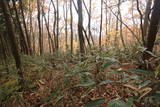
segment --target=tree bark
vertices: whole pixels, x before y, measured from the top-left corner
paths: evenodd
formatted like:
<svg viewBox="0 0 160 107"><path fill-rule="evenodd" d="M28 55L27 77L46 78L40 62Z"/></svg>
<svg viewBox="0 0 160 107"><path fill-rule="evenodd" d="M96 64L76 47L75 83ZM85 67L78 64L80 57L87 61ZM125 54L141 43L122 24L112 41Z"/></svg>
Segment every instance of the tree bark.
<svg viewBox="0 0 160 107"><path fill-rule="evenodd" d="M82 0L77 0L78 10L78 32L79 38L80 48L80 52L82 59L81 59L83 62L83 56L85 52L84 45L84 41L83 28L83 20L82 7Z"/></svg>
<svg viewBox="0 0 160 107"><path fill-rule="evenodd" d="M42 39L42 34L41 21L41 11L40 6L41 8L40 3L40 2L41 1L37 0L37 8L38 12L37 16L38 20L38 26L39 30L38 28L39 32L39 43L40 55L44 54L43 53L43 46L42 42L43 44Z"/></svg>
<svg viewBox="0 0 160 107"><path fill-rule="evenodd" d="M28 44L28 48L31 55L32 53L31 40L29 35L28 32L26 24L25 19L24 13L22 0L19 0L20 7L22 18L24 28L27 40Z"/></svg>
<svg viewBox="0 0 160 107"><path fill-rule="evenodd" d="M144 47L146 43L144 34L143 25L143 15L140 9L139 4L139 2L140 1L136 0L137 4L137 9L140 16L140 24L141 34L143 45Z"/></svg>
<svg viewBox="0 0 160 107"><path fill-rule="evenodd" d="M12 52L13 55L16 63L16 66L18 70L19 80L19 85L22 87L20 88L24 88L24 80L22 70L22 65L20 56L17 43L16 40L16 36L15 36L13 24L11 20L11 16L10 16L6 1L4 0L0 0L0 8L2 9L5 20L5 24L7 32L8 32L10 43L11 48Z"/></svg>
<svg viewBox="0 0 160 107"><path fill-rule="evenodd" d="M70 0L70 16L71 20L70 23L71 35L71 55L73 52L73 19L72 6L72 0Z"/></svg>
<svg viewBox="0 0 160 107"><path fill-rule="evenodd" d="M160 20L160 0L155 0L154 3L153 12L152 13L150 25L148 32L147 43L147 51L153 52L151 51L153 51L154 43L156 39L156 36L158 32L158 28L160 27L158 27Z"/></svg>
<svg viewBox="0 0 160 107"><path fill-rule="evenodd" d="M56 46L57 52L59 49L59 1L57 0L56 3L57 1L56 6L57 10L56 8L57 12L57 14L56 21L57 22L56 25L57 23L56 28L56 44L57 42Z"/></svg>
<svg viewBox="0 0 160 107"><path fill-rule="evenodd" d="M102 47L102 27L103 15L103 0L101 0L101 15L100 24L100 28L99 41L99 46L101 50Z"/></svg>
<svg viewBox="0 0 160 107"><path fill-rule="evenodd" d="M15 13L17 22L16 26L17 25L19 29L19 34L20 38L19 36L20 40L20 45L23 53L28 54L30 54L28 47L28 45L26 41L25 35L22 28L20 20L18 13L18 11L16 7L16 3L15 2L17 1L13 0L12 0L13 6Z"/></svg>
<svg viewBox="0 0 160 107"><path fill-rule="evenodd" d="M120 23L120 35L123 47L125 48L126 47L125 44L123 36L123 31L122 28L123 30L122 25L122 21L123 23L121 12L121 7L120 9L121 4L121 0L118 0L118 7L119 19L121 20Z"/></svg>
<svg viewBox="0 0 160 107"><path fill-rule="evenodd" d="M146 10L145 10L145 17L144 16L143 33L144 33L145 40L147 35L147 30L149 26L149 14L150 14L151 6L152 5L152 0L149 0L147 2ZM145 41L146 41L146 40Z"/></svg>

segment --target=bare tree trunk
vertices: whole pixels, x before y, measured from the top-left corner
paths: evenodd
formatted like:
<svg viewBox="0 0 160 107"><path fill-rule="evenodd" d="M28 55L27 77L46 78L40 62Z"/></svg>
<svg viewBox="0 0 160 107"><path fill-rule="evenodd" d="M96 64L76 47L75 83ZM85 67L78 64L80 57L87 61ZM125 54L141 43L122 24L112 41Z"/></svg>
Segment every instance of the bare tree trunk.
<svg viewBox="0 0 160 107"><path fill-rule="evenodd" d="M158 30L159 27L158 27L160 20L160 12L159 14L160 10L160 0L155 0L154 3L153 12L152 13L150 25L148 32L147 43L147 51L151 51L152 52L153 51L154 43L156 39L156 37Z"/></svg>
<svg viewBox="0 0 160 107"><path fill-rule="evenodd" d="M30 34L30 42L31 40L32 35L33 37L33 27L32 16L33 12L32 14L32 7L31 9L32 5L31 7L31 2L32 1L28 0L29 4L29 13L30 27L30 31L29 36ZM33 42L30 43L31 47L32 51L31 49L32 53L33 54L34 54L33 49Z"/></svg>
<svg viewBox="0 0 160 107"><path fill-rule="evenodd" d="M108 13L107 6L105 6L106 16L106 37L108 34ZM107 1L109 0L106 0L106 5L108 2Z"/></svg>
<svg viewBox="0 0 160 107"><path fill-rule="evenodd" d="M89 13L88 20L89 20L88 24L89 34L89 38L91 38L93 45L95 44L94 41L93 36L91 30L91 22L92 10L92 0L89 0Z"/></svg>
<svg viewBox="0 0 160 107"><path fill-rule="evenodd" d="M73 19L72 6L72 0L70 0L70 15L71 19L70 23L71 35L71 55L73 52Z"/></svg>
<svg viewBox="0 0 160 107"><path fill-rule="evenodd" d="M49 3L48 14L48 24L47 22L48 30L46 31L49 31L48 34L48 41L49 49L49 53L52 53L52 44L49 36L50 32L50 26L49 27L50 23L50 16L51 4L52 2ZM54 48L54 47L53 46L53 48Z"/></svg>
<svg viewBox="0 0 160 107"><path fill-rule="evenodd" d="M56 40L57 43L56 48L58 52L59 48L59 1L58 0L55 2L57 2L56 6L57 10L57 18L56 16L57 20L56 18L57 22L56 25L57 23L56 31L56 35L57 33L56 37L57 35Z"/></svg>
<svg viewBox="0 0 160 107"><path fill-rule="evenodd" d="M109 8L111 12L121 23L122 21L122 23L131 33L136 39L139 43L140 45L141 43L141 42L137 36L134 32L135 31L131 31L133 30L125 23L121 20L119 18L108 5L105 3L105 4L108 8L108 10Z"/></svg>
<svg viewBox="0 0 160 107"><path fill-rule="evenodd" d="M118 33L118 29L119 23L118 19L119 17L119 13L117 12L116 24L115 29L115 33L116 31L115 35L114 46L117 47L118 45L118 35L117 37Z"/></svg>
<svg viewBox="0 0 160 107"><path fill-rule="evenodd" d="M84 1L84 0L83 1L83 3L87 12L88 16L88 29L89 33L88 31L89 35L88 33L89 38L88 36L89 42L91 38L93 44L94 46L94 41L91 30L91 11L92 7L91 4L92 4L91 0L89 2L89 10L88 10L86 5Z"/></svg>
<svg viewBox="0 0 160 107"><path fill-rule="evenodd" d="M17 22L16 26L17 25L19 29L20 43L20 45L23 53L24 51L25 54L29 54L30 53L28 48L28 44L27 44L25 36L21 25L20 19L18 13L18 9L17 11L15 0L12 0L13 6L15 13Z"/></svg>
<svg viewBox="0 0 160 107"><path fill-rule="evenodd" d="M141 34L143 45L144 47L146 43L145 40L144 32L143 27L143 15L140 9L139 5L139 1L137 0L136 0L137 4L137 9L140 16L140 24Z"/></svg>
<svg viewBox="0 0 160 107"><path fill-rule="evenodd" d="M28 34L27 26L26 25L24 13L23 9L23 5L22 0L19 0L21 12L23 24L26 36L28 44L28 46L30 54L32 54L31 41L30 36Z"/></svg>
<svg viewBox="0 0 160 107"><path fill-rule="evenodd" d="M102 46L101 48L102 44L102 27L103 15L103 0L101 0L101 15L100 24L100 28L99 41L99 46L101 50Z"/></svg>
<svg viewBox="0 0 160 107"><path fill-rule="evenodd" d="M123 47L125 48L126 47L125 44L123 36L122 25L122 20L123 22L122 18L120 6L121 6L121 0L118 0L118 9L119 17L121 21L120 22L120 35Z"/></svg>
<svg viewBox="0 0 160 107"><path fill-rule="evenodd" d="M65 41L66 45L65 43L66 47L66 52L68 49L68 31L67 26L68 28L68 21L67 23L68 17L68 10L67 6L68 8L67 3L66 1L63 8L64 12L64 16L65 26Z"/></svg>
<svg viewBox="0 0 160 107"><path fill-rule="evenodd" d="M19 80L19 85L21 85L21 88L24 88L24 79L22 71L22 65L20 56L17 43L16 41L16 37L14 31L13 22L12 24L11 18L9 12L9 8L8 10L7 4L5 0L0 0L0 8L2 9L5 20L5 23L9 38L11 47L12 53L14 57L16 62L16 66L18 70Z"/></svg>
<svg viewBox="0 0 160 107"><path fill-rule="evenodd" d="M47 18L46 20L45 13L43 8L42 6L42 10L45 23L48 35L48 37L51 42L52 46L50 47L52 47L52 51L54 51L54 42L51 36L49 29L49 24L47 22Z"/></svg>
<svg viewBox="0 0 160 107"><path fill-rule="evenodd" d="M149 15L151 10L152 0L148 0L147 2L147 6L146 7L144 20L143 29L144 36L145 38L146 39L148 27L149 27ZM146 41L147 40L145 40L145 41Z"/></svg>
<svg viewBox="0 0 160 107"><path fill-rule="evenodd" d="M53 6L54 11L54 15L53 28L54 41L55 45L54 43L55 49L57 48L57 43L56 30L57 17L56 19L57 16L57 13L55 4L54 4L53 0L51 0L51 2Z"/></svg>
<svg viewBox="0 0 160 107"><path fill-rule="evenodd" d="M39 43L40 55L44 54L43 53L43 45L42 42L43 44L42 39L42 34L41 21L41 11L40 6L41 8L40 3L40 2L41 1L37 0L37 4L38 16L37 14L38 21L39 35Z"/></svg>
<svg viewBox="0 0 160 107"><path fill-rule="evenodd" d="M83 60L83 56L85 52L84 46L84 42L83 29L83 20L82 7L82 0L77 0L78 10L78 33L79 37L80 49L80 53L82 57L82 62Z"/></svg>

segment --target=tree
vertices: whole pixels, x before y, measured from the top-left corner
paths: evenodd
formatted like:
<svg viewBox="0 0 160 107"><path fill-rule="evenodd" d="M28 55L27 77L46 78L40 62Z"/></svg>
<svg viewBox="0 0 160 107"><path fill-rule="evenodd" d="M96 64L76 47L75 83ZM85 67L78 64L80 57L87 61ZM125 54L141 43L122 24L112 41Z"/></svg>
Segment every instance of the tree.
<svg viewBox="0 0 160 107"><path fill-rule="evenodd" d="M83 56L85 52L84 47L84 42L83 29L83 20L82 7L82 0L77 0L78 10L78 33L79 39L80 49L80 53L82 57L83 60Z"/></svg>
<svg viewBox="0 0 160 107"><path fill-rule="evenodd" d="M103 0L101 0L101 14L100 23L100 27L99 40L99 46L101 50L102 40L102 27L103 15Z"/></svg>
<svg viewBox="0 0 160 107"><path fill-rule="evenodd" d="M118 0L118 9L119 19L121 20L120 23L120 35L123 47L125 48L125 44L123 36L122 25L123 24L122 21L121 8L120 9L121 4L121 0Z"/></svg>
<svg viewBox="0 0 160 107"><path fill-rule="evenodd" d="M56 7L57 13L56 22L57 22L56 25L57 23L56 28L56 48L58 51L59 47L59 2L60 1L56 0Z"/></svg>
<svg viewBox="0 0 160 107"><path fill-rule="evenodd" d="M16 7L16 1L14 0L12 0L13 6L15 12L17 24L16 24L19 30L19 34L20 38L19 36L20 40L20 43L21 49L23 53L28 54L30 53L28 47L29 49L28 45L26 41L25 34L24 35L23 29L21 25L21 22L19 16L18 11Z"/></svg>
<svg viewBox="0 0 160 107"><path fill-rule="evenodd" d="M72 0L70 0L70 16L71 20L70 23L71 35L71 55L73 52L73 20L72 7Z"/></svg>
<svg viewBox="0 0 160 107"><path fill-rule="evenodd" d="M148 0L147 2L147 6L146 7L144 20L143 29L143 33L145 37L145 41L146 41L147 31L149 24L149 17L151 9L152 1L153 0Z"/></svg>
<svg viewBox="0 0 160 107"><path fill-rule="evenodd" d="M55 4L54 4L53 0L51 0L51 2L53 6L54 11L54 15L53 28L54 41L55 45L54 43L55 48L57 48L57 43L56 30L57 17L56 19L57 16L57 13Z"/></svg>
<svg viewBox="0 0 160 107"><path fill-rule="evenodd" d="M22 70L22 65L20 56L17 43L16 40L16 38L14 30L13 23L12 24L10 13L9 15L9 10L7 6L7 2L4 0L0 0L0 8L1 8L5 19L5 23L6 29L7 30L10 42L10 44L12 52L13 55L15 60L17 69L18 69L19 81L19 86L20 84L23 89L24 87L24 80Z"/></svg>
<svg viewBox="0 0 160 107"><path fill-rule="evenodd" d="M143 45L144 47L145 45L145 40L143 26L143 15L140 9L139 2L140 1L136 0L137 4L137 9L140 16L140 24L141 34Z"/></svg>
<svg viewBox="0 0 160 107"><path fill-rule="evenodd" d="M32 54L31 42L30 37L28 33L27 25L26 24L25 20L24 11L23 6L24 8L22 1L23 0L19 0L20 10L21 10L22 20L25 32L27 41L28 43L29 54Z"/></svg>
<svg viewBox="0 0 160 107"><path fill-rule="evenodd" d="M37 16L38 20L38 24L39 30L38 28L39 32L39 41L40 55L44 54L43 53L43 39L41 38L43 38L41 24L41 11L40 7L41 9L40 2L41 1L37 0L37 12L38 10Z"/></svg>
<svg viewBox="0 0 160 107"><path fill-rule="evenodd" d="M147 41L147 47L146 45L147 51L153 52L151 51L153 51L154 43L156 39L157 31L158 33L158 27L159 29L158 25L160 21L160 0L155 0L154 3L153 11L151 16L151 20L148 32Z"/></svg>
<svg viewBox="0 0 160 107"><path fill-rule="evenodd" d="M67 3L66 1L63 7L64 14L63 12L64 16L65 26L65 39L66 45L65 43L66 47L66 50L68 50L68 8Z"/></svg>
<svg viewBox="0 0 160 107"><path fill-rule="evenodd" d="M83 0L83 3L88 15L88 36L90 37L87 37L88 41L91 41L89 40L91 39L94 46L94 41L91 30L91 20L92 10L91 12L92 6L92 2L93 1L89 0L89 11L87 8L85 1ZM90 46L90 42L87 42L89 43Z"/></svg>

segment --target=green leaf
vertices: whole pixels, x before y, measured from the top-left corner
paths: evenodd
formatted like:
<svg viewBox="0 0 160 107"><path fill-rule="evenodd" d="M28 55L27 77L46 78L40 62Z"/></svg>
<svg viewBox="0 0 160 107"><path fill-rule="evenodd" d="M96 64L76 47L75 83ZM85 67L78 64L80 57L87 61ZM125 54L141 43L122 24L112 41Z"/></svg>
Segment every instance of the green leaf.
<svg viewBox="0 0 160 107"><path fill-rule="evenodd" d="M105 101L105 99L103 98L99 99L96 99L98 100L91 101L84 105L86 106L83 107L97 107L98 105L98 107L104 103Z"/></svg>
<svg viewBox="0 0 160 107"><path fill-rule="evenodd" d="M130 104L124 102L124 101L117 99L110 101L108 107L131 107Z"/></svg>
<svg viewBox="0 0 160 107"><path fill-rule="evenodd" d="M111 61L106 62L108 63L103 64L101 69L100 72L104 72L104 70L108 68L116 62L115 60L111 60Z"/></svg>
<svg viewBox="0 0 160 107"><path fill-rule="evenodd" d="M138 97L129 97L127 103L128 105L132 106L134 103L134 101L138 100Z"/></svg>
<svg viewBox="0 0 160 107"><path fill-rule="evenodd" d="M136 73L134 74L139 74L147 76L153 76L155 75L151 72L142 70L130 70L127 72Z"/></svg>
<svg viewBox="0 0 160 107"><path fill-rule="evenodd" d="M57 105L62 101L63 97L64 96L59 96L56 98L56 102L55 106L59 106Z"/></svg>
<svg viewBox="0 0 160 107"><path fill-rule="evenodd" d="M112 74L123 75L124 75L123 72L115 71L111 71Z"/></svg>
<svg viewBox="0 0 160 107"><path fill-rule="evenodd" d="M143 80L144 78L140 76L136 75L134 76L130 76L129 78L133 80Z"/></svg>
<svg viewBox="0 0 160 107"><path fill-rule="evenodd" d="M91 81L83 83L76 85L78 86L87 87L92 86L96 84L94 81Z"/></svg>
<svg viewBox="0 0 160 107"><path fill-rule="evenodd" d="M139 88L142 88L146 86L150 83L152 82L149 80L147 81L145 81L139 84Z"/></svg>
<svg viewBox="0 0 160 107"><path fill-rule="evenodd" d="M113 63L114 65L114 62L112 61L110 61L108 62L103 65L103 69L109 68Z"/></svg>
<svg viewBox="0 0 160 107"><path fill-rule="evenodd" d="M99 85L105 85L111 83L112 83L114 82L110 80L107 80L100 82Z"/></svg>

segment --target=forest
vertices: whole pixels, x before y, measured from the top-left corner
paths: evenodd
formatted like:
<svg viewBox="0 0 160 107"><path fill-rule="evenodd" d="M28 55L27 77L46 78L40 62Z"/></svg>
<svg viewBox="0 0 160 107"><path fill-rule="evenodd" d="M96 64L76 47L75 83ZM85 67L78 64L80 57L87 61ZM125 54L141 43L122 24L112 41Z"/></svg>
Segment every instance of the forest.
<svg viewBox="0 0 160 107"><path fill-rule="evenodd" d="M0 107L160 107L160 29L159 25L160 21L160 0L0 0Z"/></svg>

